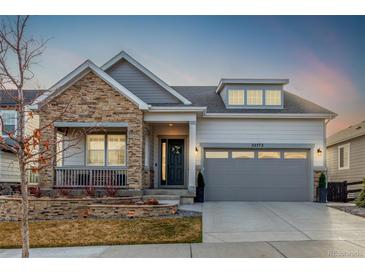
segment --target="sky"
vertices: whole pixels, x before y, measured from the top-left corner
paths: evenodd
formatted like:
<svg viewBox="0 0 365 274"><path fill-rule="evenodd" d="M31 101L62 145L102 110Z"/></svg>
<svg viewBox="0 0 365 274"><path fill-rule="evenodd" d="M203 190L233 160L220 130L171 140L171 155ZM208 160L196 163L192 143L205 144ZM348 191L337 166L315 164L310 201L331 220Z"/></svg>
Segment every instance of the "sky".
<svg viewBox="0 0 365 274"><path fill-rule="evenodd" d="M327 136L350 125L365 120L365 16L37 16L30 19L28 31L32 36L49 40L46 51L35 68L35 79L27 84L29 88L47 88L59 80L88 58L98 65L102 65L121 50L125 51L170 85L217 85L221 78L288 78L291 82L286 86L287 90L314 102L337 113L337 117L328 124Z"/></svg>

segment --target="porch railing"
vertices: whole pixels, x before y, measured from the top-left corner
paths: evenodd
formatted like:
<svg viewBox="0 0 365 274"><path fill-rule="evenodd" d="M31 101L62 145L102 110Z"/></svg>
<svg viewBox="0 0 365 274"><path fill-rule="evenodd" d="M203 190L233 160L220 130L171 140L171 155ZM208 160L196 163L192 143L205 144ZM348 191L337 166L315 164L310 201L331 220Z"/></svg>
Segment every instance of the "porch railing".
<svg viewBox="0 0 365 274"><path fill-rule="evenodd" d="M127 178L127 169L118 167L56 167L56 187L107 187L118 188L126 186Z"/></svg>

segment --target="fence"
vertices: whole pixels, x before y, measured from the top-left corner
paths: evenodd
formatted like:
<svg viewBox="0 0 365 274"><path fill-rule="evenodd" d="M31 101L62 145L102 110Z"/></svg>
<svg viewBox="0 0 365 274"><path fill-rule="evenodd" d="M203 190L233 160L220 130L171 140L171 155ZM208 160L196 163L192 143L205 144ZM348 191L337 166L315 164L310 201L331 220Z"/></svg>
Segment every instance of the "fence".
<svg viewBox="0 0 365 274"><path fill-rule="evenodd" d="M345 182L328 182L327 199L328 201L337 202L347 202L355 200L358 195L361 191L363 186L363 181L351 182L343 181Z"/></svg>

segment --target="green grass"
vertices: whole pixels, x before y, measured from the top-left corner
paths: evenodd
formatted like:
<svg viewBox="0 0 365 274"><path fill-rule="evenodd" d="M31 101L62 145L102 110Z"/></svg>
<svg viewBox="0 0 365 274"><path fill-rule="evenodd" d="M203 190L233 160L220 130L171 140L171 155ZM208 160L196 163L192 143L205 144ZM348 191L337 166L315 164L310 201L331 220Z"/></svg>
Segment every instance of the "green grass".
<svg viewBox="0 0 365 274"><path fill-rule="evenodd" d="M30 243L31 247L49 247L72 246L103 245L132 244L178 243L196 243L202 241L202 224L201 217L184 217L180 218L163 218L159 219L155 218L147 219L119 220L94 220L90 219L80 220L35 221L30 222ZM0 248L15 248L21 246L20 222L0 222Z"/></svg>

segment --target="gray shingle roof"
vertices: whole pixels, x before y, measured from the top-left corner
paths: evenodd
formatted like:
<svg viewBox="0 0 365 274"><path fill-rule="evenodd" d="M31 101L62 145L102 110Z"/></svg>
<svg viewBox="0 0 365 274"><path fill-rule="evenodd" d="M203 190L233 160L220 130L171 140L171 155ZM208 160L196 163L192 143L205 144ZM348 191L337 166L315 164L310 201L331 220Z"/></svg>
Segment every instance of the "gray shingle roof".
<svg viewBox="0 0 365 274"><path fill-rule="evenodd" d="M351 126L334 134L327 138L327 146L329 146L337 144L341 142L347 141L352 139L355 138L365 135L365 120L357 124Z"/></svg>
<svg viewBox="0 0 365 274"><path fill-rule="evenodd" d="M17 96L17 91L15 90L11 90L3 91L5 90L0 90L0 106L12 106L16 104L12 97L13 96ZM24 90L24 94L25 100L26 103L30 103L44 91L42 90Z"/></svg>
<svg viewBox="0 0 365 274"><path fill-rule="evenodd" d="M192 102L192 106L207 106L207 113L273 113L304 114L308 113L315 114L323 114L336 115L335 113L318 105L298 96L291 93L287 91L284 91L284 109L227 109L220 95L216 93L216 86L173 86L173 88L180 93L185 97Z"/></svg>

